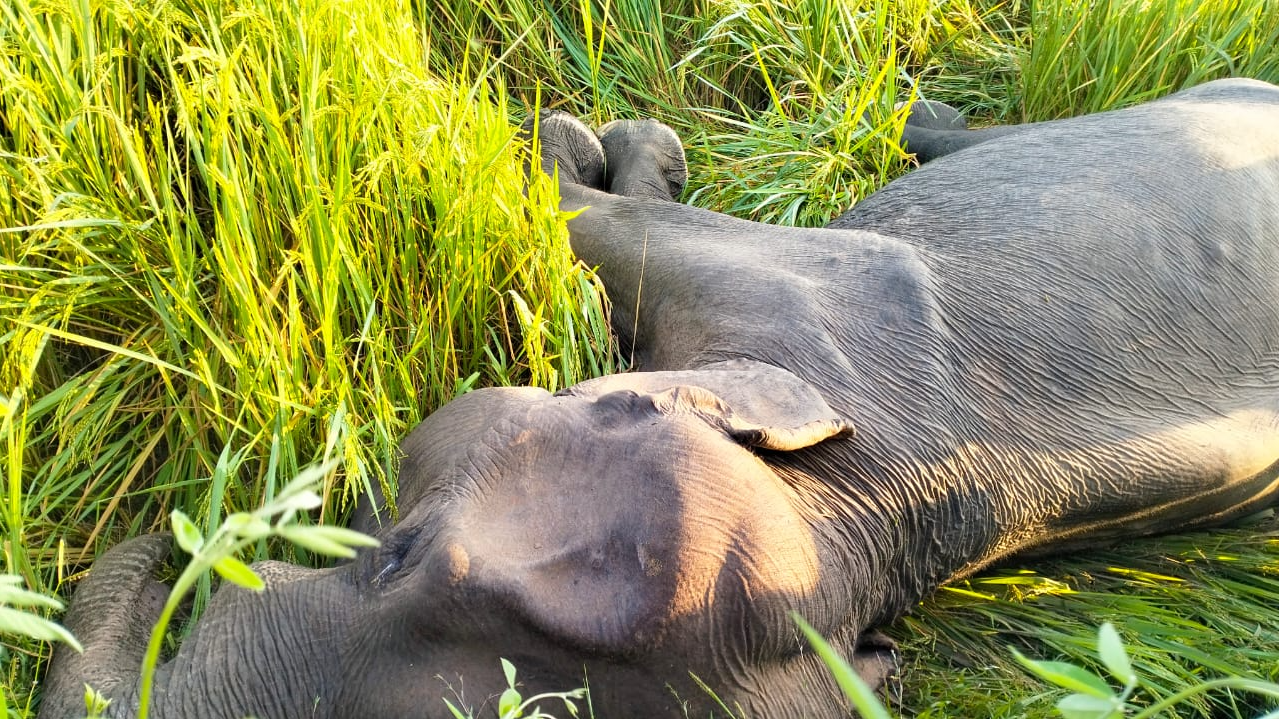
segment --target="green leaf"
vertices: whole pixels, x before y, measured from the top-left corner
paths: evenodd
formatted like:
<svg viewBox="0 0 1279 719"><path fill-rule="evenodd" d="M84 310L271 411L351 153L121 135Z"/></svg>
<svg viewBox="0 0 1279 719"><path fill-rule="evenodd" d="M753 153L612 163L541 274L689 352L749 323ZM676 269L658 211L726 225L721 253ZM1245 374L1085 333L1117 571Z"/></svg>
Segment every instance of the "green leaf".
<svg viewBox="0 0 1279 719"><path fill-rule="evenodd" d="M890 716L873 692L850 665L831 648L818 632L814 629L796 612L791 612L791 619L797 624L817 653L829 669L847 698L852 702L863 719L890 719Z"/></svg>
<svg viewBox="0 0 1279 719"><path fill-rule="evenodd" d="M1009 648L1019 663L1041 679L1057 686L1102 699L1110 699L1116 696L1108 684L1094 673L1080 667L1063 662L1030 660L1014 648Z"/></svg>
<svg viewBox="0 0 1279 719"><path fill-rule="evenodd" d="M1075 693L1062 698L1055 706L1065 719L1112 719L1123 716L1122 703L1115 698L1105 699L1085 694Z"/></svg>
<svg viewBox="0 0 1279 719"><path fill-rule="evenodd" d="M201 532L185 513L180 510L174 510L171 514L171 523L175 538L180 547L189 554L196 555L204 545L204 538Z"/></svg>
<svg viewBox="0 0 1279 719"><path fill-rule="evenodd" d="M511 688L507 688L502 694L499 699L498 711L499 715L502 719L512 719L521 715L519 711L522 698L518 690Z"/></svg>
<svg viewBox="0 0 1279 719"><path fill-rule="evenodd" d="M105 697L95 689L86 683L84 686L84 702L86 713L88 719L94 719L101 716L106 710L112 701Z"/></svg>
<svg viewBox="0 0 1279 719"><path fill-rule="evenodd" d="M442 699L455 719L468 719L467 715L450 702L447 698Z"/></svg>
<svg viewBox="0 0 1279 719"><path fill-rule="evenodd" d="M63 604L55 598L46 596L27 589L23 584L23 579L15 574L0 575L0 605L28 607L39 607L57 611L63 609Z"/></svg>
<svg viewBox="0 0 1279 719"><path fill-rule="evenodd" d="M1135 687L1137 681L1137 677L1131 665L1123 643L1117 631L1110 622L1104 622L1098 630L1098 652L1100 659L1109 672L1127 688Z"/></svg>
<svg viewBox="0 0 1279 719"><path fill-rule="evenodd" d="M372 536L345 527L324 525L305 527L307 532L315 536L320 536L347 547L374 547L379 546L380 542Z"/></svg>
<svg viewBox="0 0 1279 719"><path fill-rule="evenodd" d="M256 540L271 535L271 525L260 518L245 512L236 512L226 517L222 526L239 539Z"/></svg>
<svg viewBox="0 0 1279 719"><path fill-rule="evenodd" d="M514 688L516 683L516 668L510 661L504 658L500 658L501 665L509 688Z"/></svg>
<svg viewBox="0 0 1279 719"><path fill-rule="evenodd" d="M290 509L307 510L320 506L320 499L313 489L323 485L324 478L339 465L338 459L332 459L326 462L305 467L279 492L275 500L268 505L271 514L279 514Z"/></svg>
<svg viewBox="0 0 1279 719"><path fill-rule="evenodd" d="M248 565L233 557L228 556L220 559L213 565L213 569L225 580L243 588L259 592L265 590L265 582Z"/></svg>
<svg viewBox="0 0 1279 719"><path fill-rule="evenodd" d="M72 647L78 652L82 652L83 648L71 633L60 625L47 619L20 610L7 607L0 607L0 634L28 637L42 641L61 641Z"/></svg>
<svg viewBox="0 0 1279 719"><path fill-rule="evenodd" d="M576 717L578 716L578 711L576 703L567 698L563 699L563 700L567 710L571 716Z"/></svg>
<svg viewBox="0 0 1279 719"><path fill-rule="evenodd" d="M273 515L282 515L297 511L308 511L322 505L322 498L313 490L308 489L293 493L287 496L279 497L265 508Z"/></svg>
<svg viewBox="0 0 1279 719"><path fill-rule="evenodd" d="M355 556L354 546L377 546L377 540L355 531L340 527L284 525L276 528L279 535L299 546L321 555L345 558L351 558Z"/></svg>

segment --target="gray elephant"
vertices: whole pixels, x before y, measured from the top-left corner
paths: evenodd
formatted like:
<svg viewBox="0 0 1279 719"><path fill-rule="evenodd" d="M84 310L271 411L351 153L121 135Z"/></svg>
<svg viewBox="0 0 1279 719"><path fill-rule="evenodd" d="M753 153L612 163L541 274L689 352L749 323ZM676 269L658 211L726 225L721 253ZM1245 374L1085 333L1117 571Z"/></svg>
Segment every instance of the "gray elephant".
<svg viewBox="0 0 1279 719"><path fill-rule="evenodd" d="M892 646L872 629L900 615L938 586L1007 557L1219 523L1276 502L1279 486L1279 88L1258 81L1216 81L1133 109L992 132L911 123L906 142L936 159L883 189L822 230L765 226L674 203L685 175L678 137L656 122L613 123L593 133L566 114L542 115L539 130L544 168L558 167L563 209L586 209L569 223L574 253L599 270L614 303L616 327L640 371L585 382L555 394L529 388L475 390L440 409L403 440L397 523L377 531L382 545L344 566L314 571L267 563L265 593L221 589L195 631L160 673L156 717L443 717L445 696L479 707L503 688L498 657L512 660L531 690L577 687L586 675L597 717L707 715L718 709L691 677L709 684L725 704L756 717L839 717L847 706L788 616L798 611L877 684L893 669ZM169 549L165 538L142 537L106 553L77 592L65 622L86 644L83 656L58 648L48 675L41 717L74 716L87 681L112 697L116 717L134 712L138 666L161 589L150 574Z"/></svg>

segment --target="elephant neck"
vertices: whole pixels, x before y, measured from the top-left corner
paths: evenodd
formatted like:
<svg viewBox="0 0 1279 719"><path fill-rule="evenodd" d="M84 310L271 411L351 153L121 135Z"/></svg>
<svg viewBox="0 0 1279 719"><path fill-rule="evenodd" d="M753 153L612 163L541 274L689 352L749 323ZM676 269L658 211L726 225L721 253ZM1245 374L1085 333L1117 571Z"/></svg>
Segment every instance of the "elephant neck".
<svg viewBox="0 0 1279 719"><path fill-rule="evenodd" d="M946 472L945 462L921 461L918 456L892 455L862 436L827 442L804 451L778 457L774 467L797 491L815 519L815 530L829 550L832 576L847 575L850 606L859 607L862 629L894 621L948 580L974 570L974 559L988 556L999 541L999 509L988 495L972 492Z"/></svg>

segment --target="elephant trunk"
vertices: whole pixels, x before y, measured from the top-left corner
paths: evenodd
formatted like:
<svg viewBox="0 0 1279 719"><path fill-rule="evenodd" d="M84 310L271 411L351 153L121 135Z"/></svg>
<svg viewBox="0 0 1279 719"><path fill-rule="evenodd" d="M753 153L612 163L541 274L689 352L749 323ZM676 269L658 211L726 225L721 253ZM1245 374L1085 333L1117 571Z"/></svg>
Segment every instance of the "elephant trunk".
<svg viewBox="0 0 1279 719"><path fill-rule="evenodd" d="M63 623L83 643L83 654L63 644L57 647L45 680L40 719L62 719L85 716L85 685L89 686L111 701L109 716L130 716L136 712L137 684L151 629L159 617L168 594L168 588L154 578L154 570L169 556L172 540L169 535L148 535L117 546L97 561L88 576L79 586Z"/></svg>
<svg viewBox="0 0 1279 719"><path fill-rule="evenodd" d="M197 627L173 659L157 668L149 713L154 719L203 716L326 716L335 713L340 685L335 679L335 657L347 631L341 608L354 605L349 597L333 597L335 587L347 587L340 570L308 570L273 561L254 566L268 586L261 594L227 586L217 592ZM154 578L154 572L168 555L172 538L164 534L134 538L110 550L98 561L76 593L64 621L85 647L81 655L66 647L57 648L46 679L40 719L70 719L84 716L86 684L111 701L104 716L125 718L137 716L141 666L151 630L160 615L170 589Z"/></svg>

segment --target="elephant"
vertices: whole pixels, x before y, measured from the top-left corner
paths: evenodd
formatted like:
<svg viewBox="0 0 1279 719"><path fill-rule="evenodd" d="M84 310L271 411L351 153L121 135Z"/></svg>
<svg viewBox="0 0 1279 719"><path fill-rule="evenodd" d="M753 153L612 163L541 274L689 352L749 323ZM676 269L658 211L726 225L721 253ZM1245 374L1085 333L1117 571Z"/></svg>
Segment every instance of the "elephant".
<svg viewBox="0 0 1279 719"><path fill-rule="evenodd" d="M613 324L634 368L551 392L529 387L478 389L445 404L403 439L396 521L380 525L379 499L366 505L355 522L381 540L349 563L320 570L261 563L265 592L220 588L189 638L159 671L153 717L446 717L444 697L480 709L504 689L499 657L512 661L530 692L589 684L595 716L662 716L843 717L851 712L825 668L795 627L792 612L805 618L875 686L895 670L895 646L877 631L942 585L1007 558L1092 547L1130 537L1216 525L1263 509L1279 500L1279 86L1235 78L1211 82L1133 108L1023 126L969 131L954 114L912 113L903 141L928 160L822 228L771 227L678 203L687 172L679 136L656 121L615 121L593 131L565 112L535 114L525 126L540 141L540 168L556 175L574 254L599 272L613 305ZM86 681L111 698L110 716L133 716L144 640L165 589L152 575L170 549L167 537L131 539L102 555L78 589L64 620L86 649L54 651L40 716L61 719L77 714Z"/></svg>

